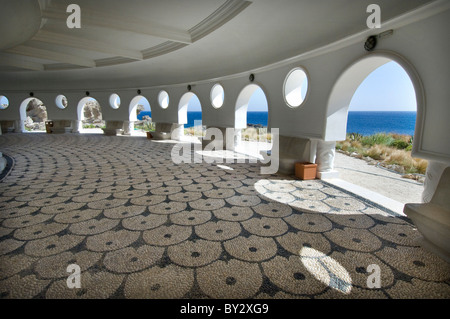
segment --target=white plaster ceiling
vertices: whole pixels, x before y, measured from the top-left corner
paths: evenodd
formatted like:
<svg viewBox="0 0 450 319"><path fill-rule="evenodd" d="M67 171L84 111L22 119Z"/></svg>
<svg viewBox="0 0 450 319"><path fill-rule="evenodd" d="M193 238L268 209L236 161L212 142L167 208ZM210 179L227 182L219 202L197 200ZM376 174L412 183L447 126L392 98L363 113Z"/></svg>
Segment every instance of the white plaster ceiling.
<svg viewBox="0 0 450 319"><path fill-rule="evenodd" d="M367 17L366 8L373 0L255 0L251 1L233 0L65 0L0 0L0 31L3 38L0 45L0 89L41 89L145 87L197 81L243 72L285 59L322 46L367 29L366 22ZM382 19L388 20L433 1L429 0L376 0L382 10ZM77 3L81 9L81 29L69 29L66 24L67 14L66 9L70 3Z"/></svg>

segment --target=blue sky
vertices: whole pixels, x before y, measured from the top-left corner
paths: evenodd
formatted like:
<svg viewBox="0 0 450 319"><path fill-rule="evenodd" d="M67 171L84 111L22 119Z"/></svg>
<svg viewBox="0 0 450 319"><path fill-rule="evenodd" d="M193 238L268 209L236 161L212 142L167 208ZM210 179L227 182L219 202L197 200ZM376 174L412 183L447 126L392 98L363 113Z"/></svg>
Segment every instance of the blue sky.
<svg viewBox="0 0 450 319"><path fill-rule="evenodd" d="M416 104L414 88L409 77L402 67L395 62L390 62L373 71L363 82L357 90L350 104L349 111L416 111ZM258 88L250 99L248 111L267 111L267 101L262 90ZM199 100L194 97L190 102L189 111L201 111Z"/></svg>
<svg viewBox="0 0 450 319"><path fill-rule="evenodd" d="M389 62L372 72L363 82L357 90L350 104L349 111L416 111L417 108L416 103L414 87L409 77L402 67L395 62Z"/></svg>
<svg viewBox="0 0 450 319"><path fill-rule="evenodd" d="M371 73L363 82L357 90L350 104L349 111L416 111L416 103L414 89L412 83L407 74L396 62L389 62ZM257 89L251 98L249 104L248 111L266 111L268 106L264 93L261 89ZM190 101L188 111L201 111L200 102L195 95ZM141 103L149 104L146 100L141 100ZM6 103L2 97L0 104Z"/></svg>

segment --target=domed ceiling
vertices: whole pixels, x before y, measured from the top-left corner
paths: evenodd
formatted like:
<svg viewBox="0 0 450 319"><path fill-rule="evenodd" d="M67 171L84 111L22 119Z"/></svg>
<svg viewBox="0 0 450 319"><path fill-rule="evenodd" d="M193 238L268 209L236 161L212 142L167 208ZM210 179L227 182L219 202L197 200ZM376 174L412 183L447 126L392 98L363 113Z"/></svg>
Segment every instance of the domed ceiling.
<svg viewBox="0 0 450 319"><path fill-rule="evenodd" d="M88 86L97 88L118 87L157 86L209 79L251 70L321 47L367 29L366 20L368 16L366 9L372 0L255 0L251 1L233 0L49 0L0 0L1 13L0 28L2 35L0 46L0 89L45 89L84 88ZM378 0L382 13L382 19L387 20L426 4L432 0ZM67 23L74 11L68 10L69 5L74 3L80 7L80 28L70 28Z"/></svg>

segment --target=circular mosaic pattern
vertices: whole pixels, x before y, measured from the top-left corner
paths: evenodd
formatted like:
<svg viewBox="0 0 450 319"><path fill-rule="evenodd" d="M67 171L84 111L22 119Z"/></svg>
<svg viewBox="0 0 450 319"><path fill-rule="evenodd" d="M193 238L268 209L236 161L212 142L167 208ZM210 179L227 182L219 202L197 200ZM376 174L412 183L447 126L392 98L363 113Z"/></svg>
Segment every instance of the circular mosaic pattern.
<svg viewBox="0 0 450 319"><path fill-rule="evenodd" d="M163 298L178 299L183 297L192 287L194 280L194 274L192 269L187 269L174 265L170 265L163 268L156 266L142 272L132 274L128 276L125 286L125 297L133 299L159 299Z"/></svg>
<svg viewBox="0 0 450 319"><path fill-rule="evenodd" d="M207 295L212 298L229 299L233 298L240 299L253 297L259 289L262 283L262 275L257 264L244 262L236 260L232 260L228 262L218 261L205 267L200 268L197 273L197 279L201 290Z"/></svg>
<svg viewBox="0 0 450 319"><path fill-rule="evenodd" d="M241 236L231 240L224 243L224 247L229 254L238 259L251 262L258 262L272 258L277 252L277 246L275 241L271 238L262 238L253 235L247 238Z"/></svg>
<svg viewBox="0 0 450 319"><path fill-rule="evenodd" d="M234 238L240 234L242 229L240 224L236 222L224 221L219 221L217 222L208 222L201 225L195 226L195 231L198 236L204 239L214 241L222 241Z"/></svg>
<svg viewBox="0 0 450 319"><path fill-rule="evenodd" d="M136 249L132 247L127 247L116 251L110 252L106 254L103 262L107 269L113 272L120 273L131 273L145 269L154 264L161 259L164 252L164 248L151 246L142 246Z"/></svg>
<svg viewBox="0 0 450 319"><path fill-rule="evenodd" d="M409 220L319 180L301 181L287 176L261 175L259 163L227 163L228 171L213 163L174 164L171 160L172 143L155 142L142 138L109 137L100 135L4 134L0 138L3 151L15 159L15 167L0 184L0 298L227 298L231 299L246 298L450 298L450 269L447 263L418 246L420 234ZM75 264L80 266L81 289L69 289L67 266ZM381 289L368 289L367 283L372 264L380 267Z"/></svg>

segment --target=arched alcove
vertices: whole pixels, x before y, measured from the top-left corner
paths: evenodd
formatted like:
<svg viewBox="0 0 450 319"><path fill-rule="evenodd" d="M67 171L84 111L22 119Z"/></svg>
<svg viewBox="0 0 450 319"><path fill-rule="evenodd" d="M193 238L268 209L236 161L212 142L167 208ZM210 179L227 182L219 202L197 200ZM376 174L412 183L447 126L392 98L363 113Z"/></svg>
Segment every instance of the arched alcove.
<svg viewBox="0 0 450 319"><path fill-rule="evenodd" d="M366 56L358 60L345 69L334 85L328 100L326 122L324 136L324 141L340 141L346 139L348 113L351 102L356 92L365 79L373 72L380 67L392 61L398 63L408 75L413 85L416 96L417 114L415 130L415 138L413 150L417 149L421 140L423 119L425 106L423 87L421 82L413 66L403 58L395 53L374 53Z"/></svg>
<svg viewBox="0 0 450 319"><path fill-rule="evenodd" d="M318 141L317 160L319 172L325 172L334 170L335 155L334 150L337 141L338 149L353 153L403 174L412 174L417 173L424 174L427 162L417 158L413 151L419 147L422 136L422 123L425 110L425 102L422 84L413 66L400 56L394 53L386 52L378 52L367 55L348 66L342 73L335 84L328 99L326 124L324 133L325 141ZM340 167L341 179L378 193L399 202L403 202L402 190L394 189L379 190L371 184L382 183L384 177L377 174L370 174L363 170L348 170ZM400 122L406 121L411 114L399 114L399 110L412 108L416 108L417 113L412 112L412 126L409 133L404 132ZM358 127L354 122L348 123L349 115L352 120L358 116L364 119ZM405 90L400 87L400 81L404 82L409 89ZM406 95L401 101L397 100L397 95ZM411 140L409 135L413 135L413 145L409 145ZM362 179L366 180L365 184L359 184ZM366 179L373 179L373 183L369 183ZM358 112L349 114L349 110ZM356 133L349 135L347 140L347 133ZM405 187L411 186L406 182ZM416 200L420 200L419 193ZM404 103L412 105L407 107Z"/></svg>
<svg viewBox="0 0 450 319"><path fill-rule="evenodd" d="M247 153L258 156L260 151L270 149L270 144L271 140L268 128L269 110L267 97L263 89L258 84L249 84L241 91L237 99L235 109L235 149Z"/></svg>
<svg viewBox="0 0 450 319"><path fill-rule="evenodd" d="M21 104L19 109L20 115L21 132L45 132L45 122L48 118L46 108L43 103L39 98L31 97L24 100Z"/></svg>
<svg viewBox="0 0 450 319"><path fill-rule="evenodd" d="M103 134L102 128L105 126L105 122L103 120L101 111L101 107L96 99L91 97L83 97L78 103L77 107L78 131L81 133L96 133ZM85 110L87 106L90 110Z"/></svg>
<svg viewBox="0 0 450 319"><path fill-rule="evenodd" d="M186 92L181 98L178 107L178 124L183 124L185 127L188 136L202 134L202 109L201 104L196 94L192 92Z"/></svg>
<svg viewBox="0 0 450 319"><path fill-rule="evenodd" d="M152 130L152 122L151 107L149 102L147 98L141 95L138 95L131 100L129 107L130 134L133 135L135 129L142 131L147 131Z"/></svg>
<svg viewBox="0 0 450 319"><path fill-rule="evenodd" d="M262 107L260 110L268 112L268 104L265 92L259 85L255 84L249 84L241 91L237 99L235 109L235 129L243 129L247 128L248 124L248 118L249 104L250 106L250 111L253 111L257 109L258 105L251 105L250 102L257 103ZM268 120L268 114L267 117Z"/></svg>

